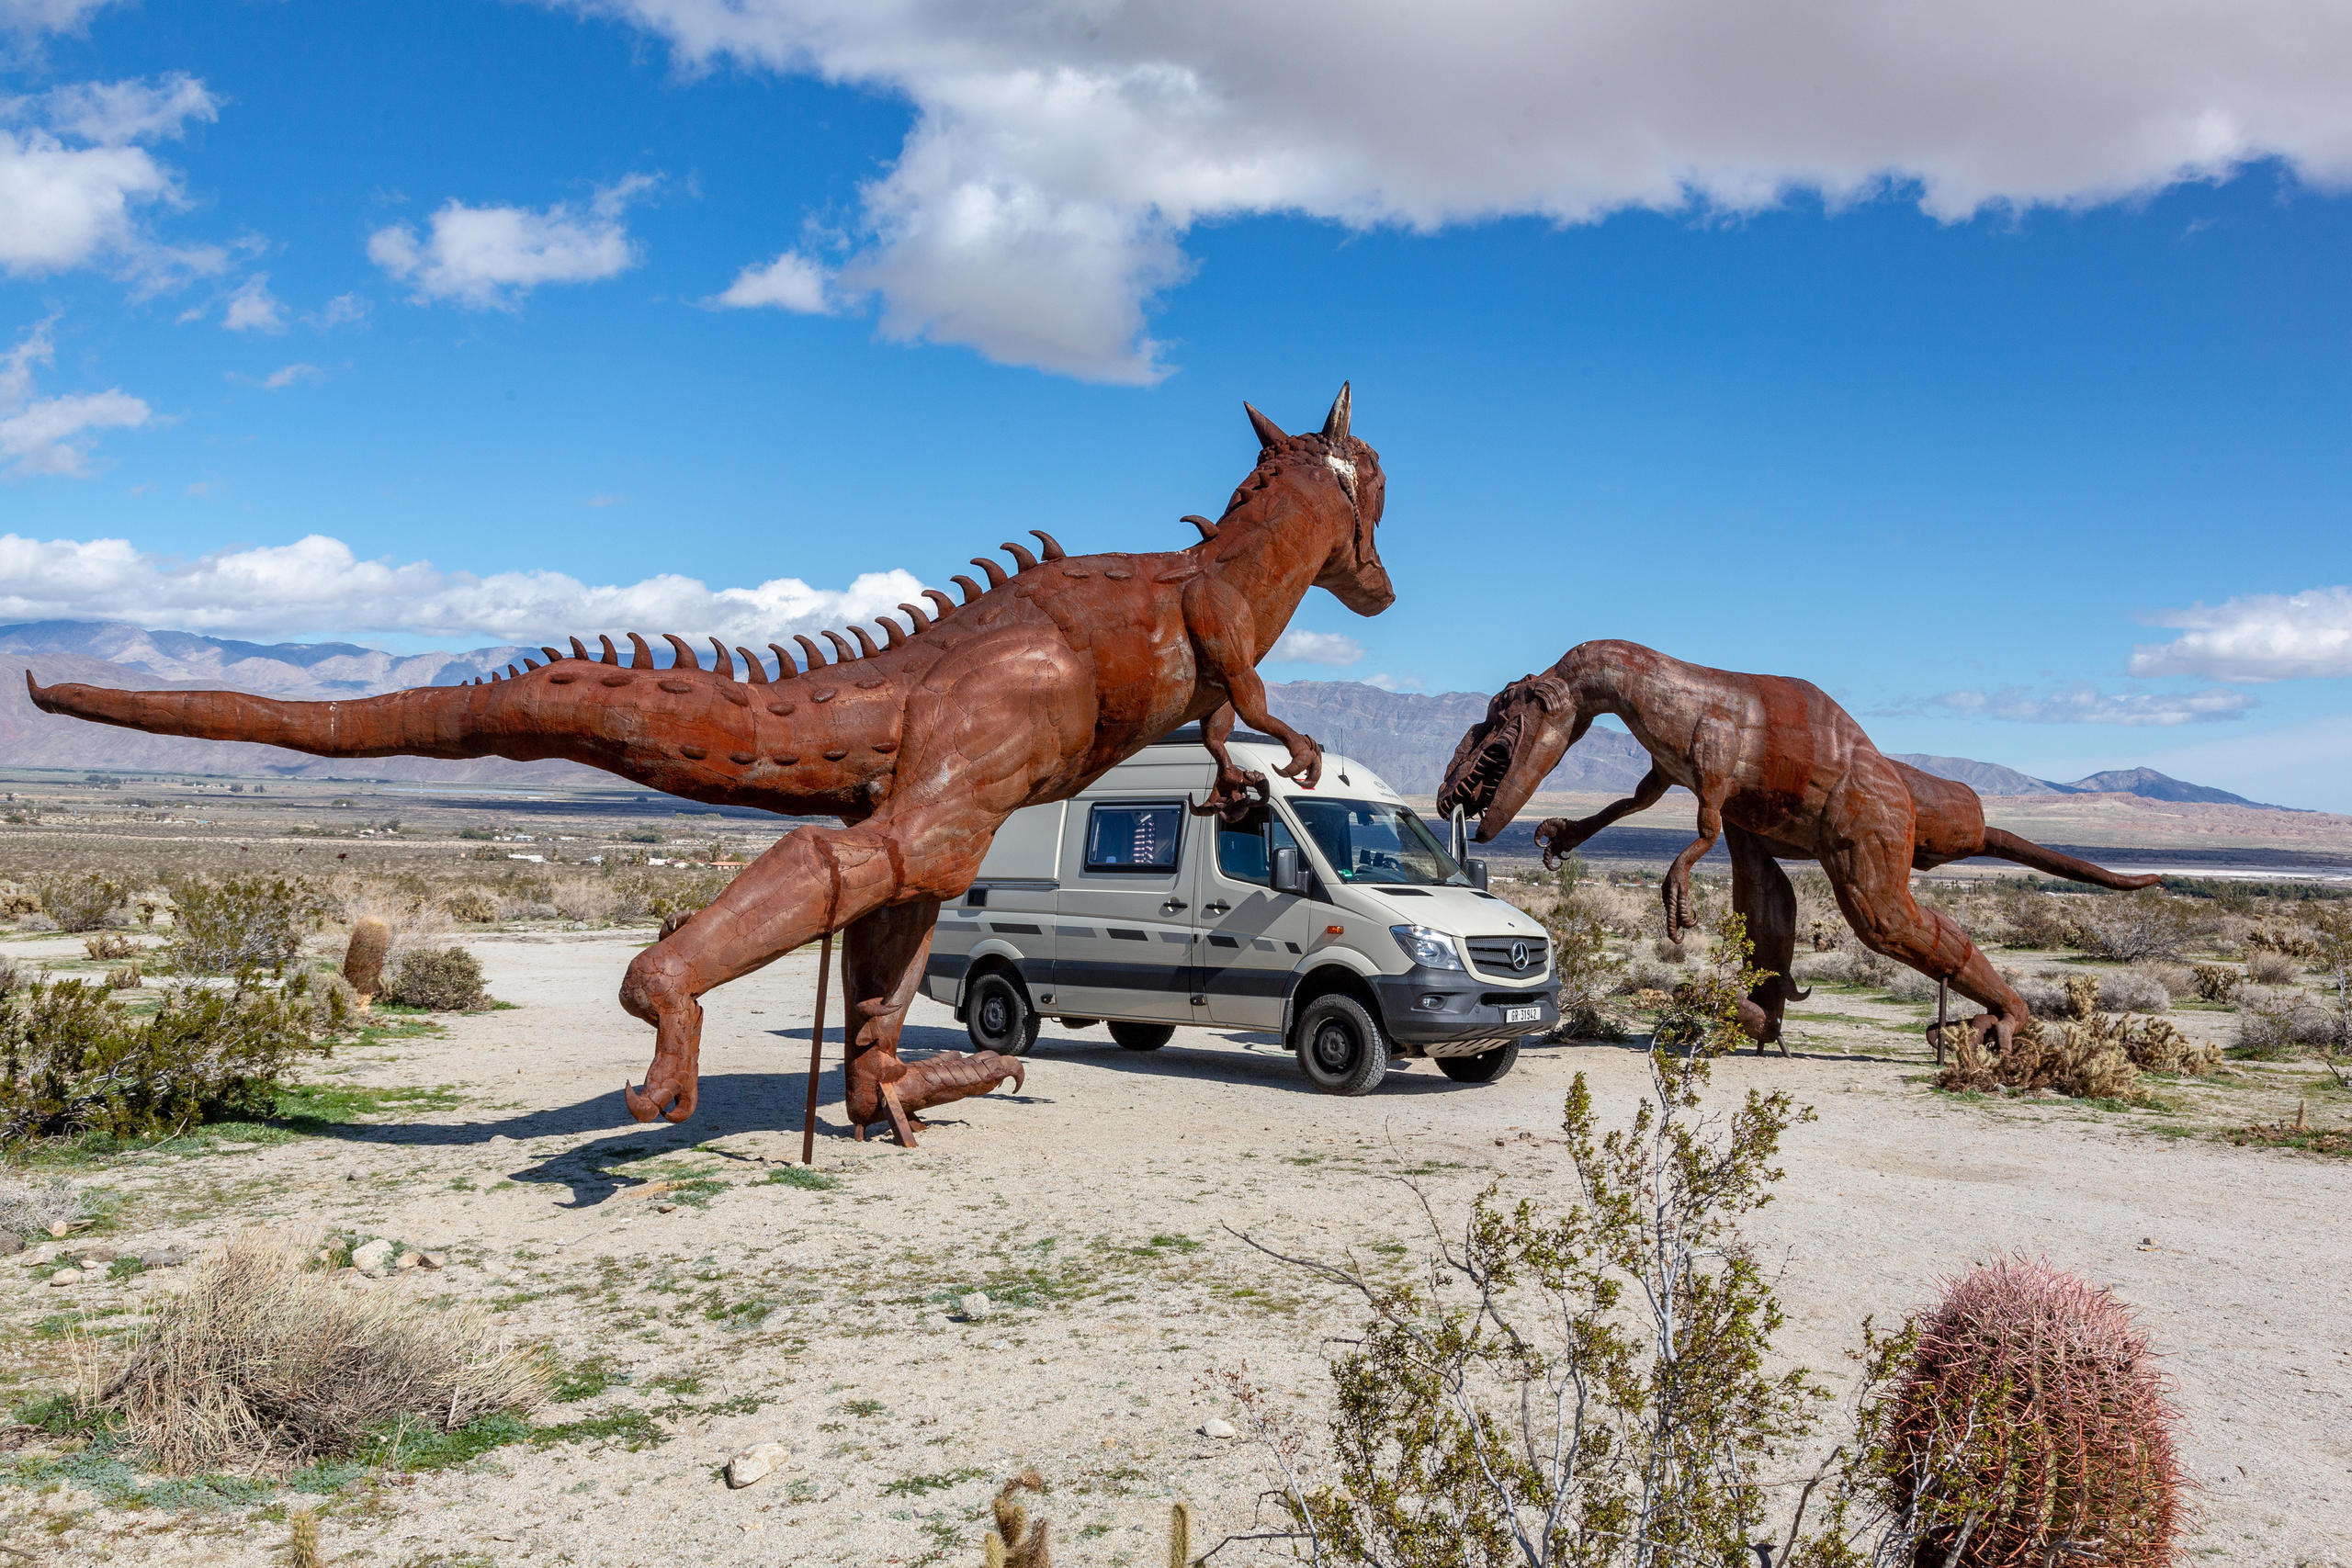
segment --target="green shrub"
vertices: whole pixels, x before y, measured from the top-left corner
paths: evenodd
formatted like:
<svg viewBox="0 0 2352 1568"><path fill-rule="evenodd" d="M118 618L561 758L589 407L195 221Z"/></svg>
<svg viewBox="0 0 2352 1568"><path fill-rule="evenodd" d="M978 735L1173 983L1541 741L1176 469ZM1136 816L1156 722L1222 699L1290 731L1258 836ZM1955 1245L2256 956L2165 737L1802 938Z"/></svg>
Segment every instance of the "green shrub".
<svg viewBox="0 0 2352 1568"><path fill-rule="evenodd" d="M124 884L95 872L77 877L60 875L36 879L30 884L43 911L62 931L84 932L99 929L107 916L124 902L128 890Z"/></svg>
<svg viewBox="0 0 2352 1568"><path fill-rule="evenodd" d="M462 947L411 951L401 958L384 996L394 1003L437 1011L475 1011L491 1004L479 962Z"/></svg>
<svg viewBox="0 0 2352 1568"><path fill-rule="evenodd" d="M240 986L228 989L183 985L167 992L156 1014L130 1018L110 1004L107 988L75 979L38 983L0 1003L0 1144L92 1131L130 1137L169 1135L203 1121L266 1116L283 1076L301 1056L327 1055L331 1047L312 1038L312 998L300 976L282 990Z"/></svg>
<svg viewBox="0 0 2352 1568"><path fill-rule="evenodd" d="M325 911L323 900L306 885L285 878L257 875L181 881L172 886L175 937L168 952L182 970L195 974L238 975L252 971L277 975L299 954L303 935L316 927Z"/></svg>

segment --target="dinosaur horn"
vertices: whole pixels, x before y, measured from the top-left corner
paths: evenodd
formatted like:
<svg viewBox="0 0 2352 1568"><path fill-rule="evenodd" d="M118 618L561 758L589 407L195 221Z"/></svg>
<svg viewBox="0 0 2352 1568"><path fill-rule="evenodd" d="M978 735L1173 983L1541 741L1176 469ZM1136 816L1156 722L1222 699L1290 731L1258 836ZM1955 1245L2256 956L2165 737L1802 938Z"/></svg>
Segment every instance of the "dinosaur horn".
<svg viewBox="0 0 2352 1568"><path fill-rule="evenodd" d="M828 629L820 634L833 645L837 651L836 665L855 660L859 656L840 633Z"/></svg>
<svg viewBox="0 0 2352 1568"><path fill-rule="evenodd" d="M568 656L557 649L550 647L542 646L541 651L547 655L550 663L564 660Z"/></svg>
<svg viewBox="0 0 2352 1568"><path fill-rule="evenodd" d="M987 577L990 588L1001 586L1010 581L1009 575L989 558L972 558L972 564L980 567Z"/></svg>
<svg viewBox="0 0 2352 1568"><path fill-rule="evenodd" d="M898 607L909 615L917 635L926 631L932 623L930 618L923 610L912 604L903 603Z"/></svg>
<svg viewBox="0 0 2352 1568"><path fill-rule="evenodd" d="M488 677L489 682L492 683L496 683L503 680L502 674L498 671L493 671Z"/></svg>
<svg viewBox="0 0 2352 1568"><path fill-rule="evenodd" d="M1013 557L1016 562L1018 570L1023 572L1035 569L1039 563L1037 558L1023 546L1013 542L1003 542L999 547Z"/></svg>
<svg viewBox="0 0 2352 1568"><path fill-rule="evenodd" d="M1063 558L1067 553L1053 536L1041 529L1032 529L1027 531L1041 541L1043 560L1049 561Z"/></svg>
<svg viewBox="0 0 2352 1568"><path fill-rule="evenodd" d="M813 670L825 666L828 662L822 651L815 642L805 635L795 634L795 641L806 650L808 670Z"/></svg>
<svg viewBox="0 0 2352 1568"><path fill-rule="evenodd" d="M894 649L903 644L907 639L906 635L896 621L887 616L877 617L876 624L885 632L888 647Z"/></svg>
<svg viewBox="0 0 2352 1568"><path fill-rule="evenodd" d="M506 667L506 673L509 678L518 678L522 672L513 662Z"/></svg>
<svg viewBox="0 0 2352 1568"><path fill-rule="evenodd" d="M793 656L781 644L772 642L767 645L777 656L778 671L775 680L778 682L793 680L800 671L798 665Z"/></svg>
<svg viewBox="0 0 2352 1568"><path fill-rule="evenodd" d="M673 668L688 668L700 669L698 653L692 646L676 634L663 634L664 637L672 646L674 651Z"/></svg>
<svg viewBox="0 0 2352 1568"><path fill-rule="evenodd" d="M769 681L764 663L747 649L738 646L735 650L741 658L746 669L746 679L751 684L768 684Z"/></svg>
<svg viewBox="0 0 2352 1568"><path fill-rule="evenodd" d="M1328 416L1321 433L1327 443L1336 445L1350 439L1351 404L1351 384L1343 382Z"/></svg>
<svg viewBox="0 0 2352 1568"><path fill-rule="evenodd" d="M978 584L967 575L958 574L952 577L950 581L958 586L965 595L964 604L969 604L982 595L985 591Z"/></svg>
<svg viewBox="0 0 2352 1568"><path fill-rule="evenodd" d="M1216 538L1218 530L1216 525L1203 517L1196 514L1187 514L1180 520L1196 527L1204 541Z"/></svg>
<svg viewBox="0 0 2352 1568"><path fill-rule="evenodd" d="M734 680L733 661L730 653L718 637L714 636L709 639L715 650L713 671L724 679Z"/></svg>
<svg viewBox="0 0 2352 1568"><path fill-rule="evenodd" d="M1253 406L1245 401L1245 409L1252 426L1261 444L1261 449L1270 449L1285 442L1288 438L1279 427Z"/></svg>
<svg viewBox="0 0 2352 1568"><path fill-rule="evenodd" d="M939 618L943 620L952 614L957 606L953 599L942 591L932 589L924 589L922 595L930 600L938 609Z"/></svg>
<svg viewBox="0 0 2352 1568"><path fill-rule="evenodd" d="M520 660L526 671L537 671L542 667L537 662L526 656Z"/></svg>
<svg viewBox="0 0 2352 1568"><path fill-rule="evenodd" d="M622 663L611 637L600 634L599 639L602 646L602 663L616 667Z"/></svg>
<svg viewBox="0 0 2352 1568"><path fill-rule="evenodd" d="M641 635L630 632L626 634L633 649L633 656L630 668L650 669L655 668L652 652Z"/></svg>
<svg viewBox="0 0 2352 1568"><path fill-rule="evenodd" d="M862 626L852 625L847 628L851 636L854 637L861 649L861 657L871 658L880 650Z"/></svg>
<svg viewBox="0 0 2352 1568"><path fill-rule="evenodd" d="M589 660L591 656L584 643L575 636L569 638L572 650L572 657L583 660Z"/></svg>

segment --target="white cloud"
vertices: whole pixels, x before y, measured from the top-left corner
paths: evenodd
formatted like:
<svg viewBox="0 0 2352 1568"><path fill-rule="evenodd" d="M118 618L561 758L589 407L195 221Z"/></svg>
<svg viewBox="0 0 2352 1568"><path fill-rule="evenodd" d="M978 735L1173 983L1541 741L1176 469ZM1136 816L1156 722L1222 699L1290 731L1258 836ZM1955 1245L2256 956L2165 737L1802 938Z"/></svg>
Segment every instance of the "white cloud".
<svg viewBox="0 0 2352 1568"><path fill-rule="evenodd" d="M15 276L36 276L109 260L151 287L185 273L217 270L225 258L214 248L176 249L161 244L137 221L137 209L178 201L177 176L139 143L178 136L189 120L210 120L217 105L201 82L175 74L153 84L139 81L80 84L37 97L0 101L0 271Z"/></svg>
<svg viewBox="0 0 2352 1568"><path fill-rule="evenodd" d="M233 372L229 373L229 378L238 383L268 390L281 390L303 382L321 378L324 372L317 366L306 363L293 363L260 378L254 378Z"/></svg>
<svg viewBox="0 0 2352 1568"><path fill-rule="evenodd" d="M1894 189L1939 220L1959 220L1990 207L2106 202L2275 155L2315 183L2352 178L2352 11L2335 0L2188 0L2153 8L2136 0L1997 0L1891 8L1874 0L1792 0L1773 6L1699 6L1644 0L1474 0L1370 8L1340 0L1198 0L1188 6L1110 6L1089 0L983 6L932 0L543 0L650 29L695 69L723 61L904 96L916 121L895 166L865 191L864 254L842 271L846 285L880 290L885 332L969 345L994 358L1113 381L1150 381L1165 371L1145 320L1149 298L1184 276L1183 237L1200 222L1264 212L1419 230L1511 215L1584 223L1621 209L1756 211L1804 190L1843 203Z"/></svg>
<svg viewBox="0 0 2352 1568"><path fill-rule="evenodd" d="M2219 605L2165 611L2148 617L2154 624L2183 630L2185 635L2166 644L2136 647L2129 669L2133 675L2190 675L2215 680L2254 682L2297 678L2352 676L2352 588L2335 585L2290 595L2266 594L2234 597Z"/></svg>
<svg viewBox="0 0 2352 1568"><path fill-rule="evenodd" d="M2028 723L2071 723L2161 727L2239 719L2258 703L2252 695L2222 688L2167 694L2108 694L2085 681L2037 695L2021 687L2005 687L1994 692L1955 691L1928 699L1928 705L1964 716Z"/></svg>
<svg viewBox="0 0 2352 1568"><path fill-rule="evenodd" d="M1318 632L1294 627L1284 631L1266 657L1269 661L1294 661L1340 667L1354 664L1363 659L1365 650L1360 642L1346 634Z"/></svg>
<svg viewBox="0 0 2352 1568"><path fill-rule="evenodd" d="M598 192L584 213L560 202L543 211L509 206L473 208L451 198L430 219L430 234L421 236L406 223L390 225L369 236L368 254L390 276L413 285L419 300L451 300L473 308L512 309L530 290L544 284L593 282L615 276L637 265L639 255L621 220L628 203L658 183L652 177L635 175Z"/></svg>
<svg viewBox="0 0 2352 1568"><path fill-rule="evenodd" d="M17 479L40 475L78 477L87 474L92 432L111 428L131 428L149 423L153 412L143 400L113 389L101 393L35 398L33 368L53 359L53 344L45 322L29 330L11 352L0 356L0 477Z"/></svg>
<svg viewBox="0 0 2352 1568"><path fill-rule="evenodd" d="M844 590L820 589L796 579L775 579L750 587L712 588L695 579L666 573L627 585L589 585L562 573L542 570L477 575L417 562L359 559L344 541L314 534L288 545L225 551L191 561L138 550L125 540L39 540L0 534L0 620L109 619L232 635L273 637L313 633L321 629L484 638L528 645L583 635L677 631L699 642L711 634L753 648L892 612L903 600L920 603L921 581L904 570L861 574Z"/></svg>
<svg viewBox="0 0 2352 1568"><path fill-rule="evenodd" d="M828 314L833 310L827 292L831 276L822 265L789 249L766 265L744 266L729 288L708 303L731 308L773 307L801 313Z"/></svg>
<svg viewBox="0 0 2352 1568"><path fill-rule="evenodd" d="M1397 676L1380 671L1367 678L1365 683L1384 691L1406 693L1419 693L1424 689L1424 683L1420 678L1414 676Z"/></svg>
<svg viewBox="0 0 2352 1568"><path fill-rule="evenodd" d="M287 325L282 303L268 290L268 274L259 273L247 279L228 299L222 323L224 329L232 332L256 331L273 334L285 333Z"/></svg>
<svg viewBox="0 0 2352 1568"><path fill-rule="evenodd" d="M85 17L114 0L0 0L0 30L24 35L79 30Z"/></svg>
<svg viewBox="0 0 2352 1568"><path fill-rule="evenodd" d="M322 331L330 330L336 326L363 320L369 310L368 301L355 294L347 293L332 298L322 310L306 319L309 325Z"/></svg>

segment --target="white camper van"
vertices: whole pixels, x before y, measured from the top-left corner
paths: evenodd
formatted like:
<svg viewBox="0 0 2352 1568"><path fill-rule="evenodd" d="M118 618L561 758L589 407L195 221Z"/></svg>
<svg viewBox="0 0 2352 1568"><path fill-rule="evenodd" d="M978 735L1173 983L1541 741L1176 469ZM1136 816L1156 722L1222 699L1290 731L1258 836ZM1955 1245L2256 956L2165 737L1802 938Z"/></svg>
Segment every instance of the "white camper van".
<svg viewBox="0 0 2352 1568"><path fill-rule="evenodd" d="M1239 766L1268 775L1271 804L1238 827L1186 809L1212 787L1215 769L1192 726L1125 761L1074 800L1017 811L1000 829L969 892L940 912L924 994L955 1008L977 1047L1022 1055L1034 1045L1043 1016L1080 1028L1104 1022L1119 1045L1147 1052L1166 1044L1179 1023L1280 1032L1317 1089L1347 1096L1371 1092L1396 1057L1429 1057L1457 1082L1491 1083L1511 1068L1521 1039L1557 1021L1549 944L1538 922L1485 889L1482 863L1462 864L1392 789L1359 762L1327 752L1319 785L1311 792L1274 773L1288 754L1271 738L1236 734L1231 750Z"/></svg>

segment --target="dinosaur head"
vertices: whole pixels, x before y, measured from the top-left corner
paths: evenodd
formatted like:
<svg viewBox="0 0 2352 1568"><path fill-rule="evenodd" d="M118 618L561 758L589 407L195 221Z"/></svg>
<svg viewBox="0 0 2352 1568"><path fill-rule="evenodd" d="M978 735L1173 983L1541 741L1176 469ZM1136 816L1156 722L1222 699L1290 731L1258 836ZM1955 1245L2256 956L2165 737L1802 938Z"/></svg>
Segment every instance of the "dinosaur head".
<svg viewBox="0 0 2352 1568"><path fill-rule="evenodd" d="M1376 549L1374 534L1385 506L1385 479L1375 450L1351 434L1351 389L1343 383L1320 432L1290 436L1249 403L1244 407L1261 443L1261 473L1272 462L1286 458L1302 466L1335 489L1334 507L1320 509L1343 524L1331 529L1329 549L1314 581L1351 610L1366 616L1379 614L1395 602L1395 591Z"/></svg>
<svg viewBox="0 0 2352 1568"><path fill-rule="evenodd" d="M1549 673L1522 678L1494 696L1485 718L1466 731L1451 761L1435 805L1441 817L1449 817L1457 806L1479 818L1478 841L1488 841L1509 823L1569 748L1579 716L1566 682Z"/></svg>

